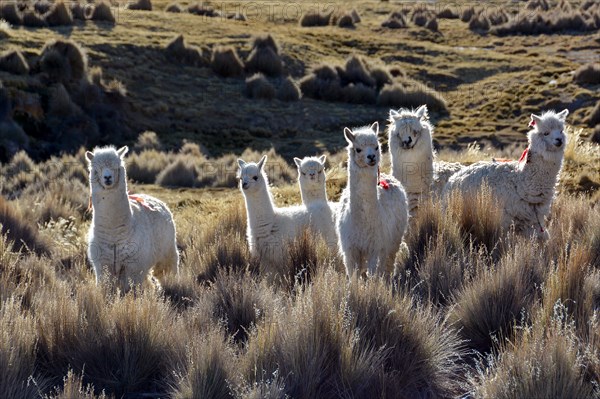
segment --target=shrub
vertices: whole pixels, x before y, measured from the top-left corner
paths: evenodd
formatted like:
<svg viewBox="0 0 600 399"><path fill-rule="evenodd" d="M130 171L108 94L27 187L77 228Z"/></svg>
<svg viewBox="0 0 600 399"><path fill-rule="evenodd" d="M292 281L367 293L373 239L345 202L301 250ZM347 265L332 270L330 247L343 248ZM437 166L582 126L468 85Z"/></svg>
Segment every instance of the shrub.
<svg viewBox="0 0 600 399"><path fill-rule="evenodd" d="M449 316L450 322L454 323L462 337L466 340L469 347L481 354L488 353L503 339L510 338L513 332L513 327L531 308L537 295L536 288L543 280L544 261L539 257L528 257L526 253L531 253L531 243L522 242L515 248L514 252L508 252L502 259L496 269L487 270L476 277L456 295L454 305Z"/></svg>
<svg viewBox="0 0 600 399"><path fill-rule="evenodd" d="M73 24L73 17L70 10L63 1L58 1L53 4L48 14L45 15L45 19L49 26L68 26Z"/></svg>
<svg viewBox="0 0 600 399"><path fill-rule="evenodd" d="M198 180L198 171L192 158L186 157L177 157L176 160L160 172L156 179L156 184L167 187L196 187Z"/></svg>
<svg viewBox="0 0 600 399"><path fill-rule="evenodd" d="M151 131L145 131L139 135L133 147L134 151L139 152L146 150L151 150L160 151L162 147L160 140L155 132Z"/></svg>
<svg viewBox="0 0 600 399"><path fill-rule="evenodd" d="M560 398L592 398L596 396L594 382L589 380L589 371L584 363L585 355L579 338L562 313L562 305L558 304L549 327L545 328L540 322L530 328L521 328L515 342L503 344L503 350L476 369L480 372L473 382L474 389L473 398L495 398L500 399L533 397Z"/></svg>
<svg viewBox="0 0 600 399"><path fill-rule="evenodd" d="M547 1L548 0L529 0L526 5L526 8L530 10L540 10L545 11L549 10L550 7Z"/></svg>
<svg viewBox="0 0 600 399"><path fill-rule="evenodd" d="M400 391L404 397L458 395L457 377L459 372L456 355L462 353L455 333L429 311L414 304L405 296L394 297L388 286L377 280L347 282L343 275L328 270L319 272L311 287L297 291L292 301L268 323L260 323L256 332L249 339L247 361L243 368L244 376L252 382L257 382L276 371L282 379L283 394L293 397L336 397L342 385L346 397L396 397Z"/></svg>
<svg viewBox="0 0 600 399"><path fill-rule="evenodd" d="M74 81L79 81L87 76L88 61L87 56L82 48L73 41L60 39L48 41L43 47L40 57L40 71L46 74L51 81L68 84Z"/></svg>
<svg viewBox="0 0 600 399"><path fill-rule="evenodd" d="M151 0L137 0L135 1L127 4L127 8L132 10L136 10L151 11L152 9L152 5Z"/></svg>
<svg viewBox="0 0 600 399"><path fill-rule="evenodd" d="M449 7L445 7L437 14L437 18L442 19L458 19L459 17L458 13L453 9Z"/></svg>
<svg viewBox="0 0 600 399"><path fill-rule="evenodd" d="M476 15L476 11L474 7L471 7L464 9L460 17L461 21L464 22L469 22L474 15Z"/></svg>
<svg viewBox="0 0 600 399"><path fill-rule="evenodd" d="M276 54L280 54L280 49L279 45L272 35L267 34L265 35L256 35L252 37L251 44L251 48L252 50L260 48L271 48Z"/></svg>
<svg viewBox="0 0 600 399"><path fill-rule="evenodd" d="M473 16L469 23L469 29L473 31L484 32L488 31L490 27L490 23L487 17L482 13L481 14Z"/></svg>
<svg viewBox="0 0 600 399"><path fill-rule="evenodd" d="M215 11L212 7L206 6L200 3L196 3L194 4L190 4L188 7L188 12L199 16L214 17L216 17L220 15L217 11Z"/></svg>
<svg viewBox="0 0 600 399"><path fill-rule="evenodd" d="M341 97L342 101L349 103L356 104L375 104L377 99L377 93L375 88L367 86L362 83L350 83L349 85L342 87L341 92Z"/></svg>
<svg viewBox="0 0 600 399"><path fill-rule="evenodd" d="M195 46L191 46L186 43L182 34L180 34L170 42L167 45L166 49L168 56L177 61L192 66L207 66L208 62L207 57L205 57L202 50Z"/></svg>
<svg viewBox="0 0 600 399"><path fill-rule="evenodd" d="M33 8L38 14L43 15L47 13L51 7L51 3L49 1L45 0L39 0L35 2L34 1Z"/></svg>
<svg viewBox="0 0 600 399"><path fill-rule="evenodd" d="M40 237L36 227L35 227L16 210L0 195L0 236L6 236L13 244L15 251L32 251L38 254L49 254L49 249L48 244ZM19 156L18 153L15 158Z"/></svg>
<svg viewBox="0 0 600 399"><path fill-rule="evenodd" d="M311 73L300 80L299 85L302 92L303 96L315 99L329 101L339 101L341 94L341 89L340 80L335 69L329 66L319 66ZM327 75L332 72L332 75Z"/></svg>
<svg viewBox="0 0 600 399"><path fill-rule="evenodd" d="M39 14L35 11L31 10L27 10L23 13L22 18L22 23L24 26L31 27L43 27L47 26L47 24L44 18Z"/></svg>
<svg viewBox="0 0 600 399"><path fill-rule="evenodd" d="M243 73L244 67L234 47L216 46L213 50L211 58L211 66L214 72L223 77L240 77Z"/></svg>
<svg viewBox="0 0 600 399"><path fill-rule="evenodd" d="M277 100L288 102L297 101L301 98L301 93L300 89L294 80L290 77L286 77L281 83L277 91L276 96Z"/></svg>
<svg viewBox="0 0 600 399"><path fill-rule="evenodd" d="M328 26L331 17L333 13L331 12L322 12L324 13L316 12L308 12L303 14L300 20L300 25L303 27L326 26Z"/></svg>
<svg viewBox="0 0 600 399"><path fill-rule="evenodd" d="M409 86L405 86L399 83L385 85L380 92L377 99L377 104L396 108L406 107L411 108L415 108L426 103L429 109L439 111L447 111L446 102L440 94L432 90L417 82L408 82Z"/></svg>
<svg viewBox="0 0 600 399"><path fill-rule="evenodd" d="M207 333L197 336L190 345L189 355L189 366L178 386L167 396L175 399L194 398L204 398L227 399L231 398L230 384L236 373L232 366L236 361L233 348L216 328Z"/></svg>
<svg viewBox="0 0 600 399"><path fill-rule="evenodd" d="M496 26L505 23L509 20L509 16L504 10L500 9L495 9L495 10L487 15L487 18L492 26ZM483 12L482 14L479 15L483 15Z"/></svg>
<svg viewBox="0 0 600 399"><path fill-rule="evenodd" d="M400 13L392 13L389 18L382 23L382 27L384 27L392 29L398 29L407 28L408 25L406 19L404 15Z"/></svg>
<svg viewBox="0 0 600 399"><path fill-rule="evenodd" d="M337 20L336 24L338 27L345 28L353 28L355 27L353 18L351 14L342 14Z"/></svg>
<svg viewBox="0 0 600 399"><path fill-rule="evenodd" d="M159 152L154 149L146 149L137 154L130 155L127 159L127 174L130 179L139 183L152 184L156 182L158 176L169 164L169 160L165 153Z"/></svg>
<svg viewBox="0 0 600 399"><path fill-rule="evenodd" d="M73 19L81 20L85 20L87 19L86 12L85 8L78 2L74 2L70 3L70 9Z"/></svg>
<svg viewBox="0 0 600 399"><path fill-rule="evenodd" d="M101 0L100 2L96 4L91 15L90 19L97 21L103 21L111 23L115 23L115 18L113 14L109 3L105 0Z"/></svg>
<svg viewBox="0 0 600 399"><path fill-rule="evenodd" d="M244 94L247 98L264 99L270 100L275 98L275 89L272 84L268 81L264 75L260 73L257 73L252 76L246 79L246 84Z"/></svg>
<svg viewBox="0 0 600 399"><path fill-rule="evenodd" d="M279 77L283 72L283 63L280 57L274 49L270 46L262 46L258 47L255 47L250 53L245 63L245 68L248 73L263 73L271 77Z"/></svg>
<svg viewBox="0 0 600 399"><path fill-rule="evenodd" d="M0 69L14 74L20 74L20 75L29 73L29 66L27 62L22 54L19 50L8 50L0 55Z"/></svg>
<svg viewBox="0 0 600 399"><path fill-rule="evenodd" d="M438 32L438 23L436 18L434 17L430 19L429 20L425 25L426 29L430 30L434 32Z"/></svg>
<svg viewBox="0 0 600 399"><path fill-rule="evenodd" d="M382 87L387 84L391 84L393 80L392 74L390 72L386 67L375 67L370 69L370 74L375 82L377 90L381 90Z"/></svg>
<svg viewBox="0 0 600 399"><path fill-rule="evenodd" d="M368 68L367 61L362 57L354 55L346 60L345 66L343 69L339 68L338 73L342 81L342 86L351 83L358 84L360 83L368 87L376 87L376 81L371 75Z"/></svg>
<svg viewBox="0 0 600 399"><path fill-rule="evenodd" d="M590 127L592 127L600 124L600 102L597 102L595 107L593 108L586 121Z"/></svg>
<svg viewBox="0 0 600 399"><path fill-rule="evenodd" d="M175 2L168 4L165 9L166 12L176 13L180 13L184 12L184 8L179 3Z"/></svg>
<svg viewBox="0 0 600 399"><path fill-rule="evenodd" d="M572 79L579 84L600 84L600 63L592 63L581 66L577 69Z"/></svg>
<svg viewBox="0 0 600 399"><path fill-rule="evenodd" d="M22 17L19 11L15 2L7 2L0 5L0 19L2 19L9 23L9 24L17 26L22 24Z"/></svg>

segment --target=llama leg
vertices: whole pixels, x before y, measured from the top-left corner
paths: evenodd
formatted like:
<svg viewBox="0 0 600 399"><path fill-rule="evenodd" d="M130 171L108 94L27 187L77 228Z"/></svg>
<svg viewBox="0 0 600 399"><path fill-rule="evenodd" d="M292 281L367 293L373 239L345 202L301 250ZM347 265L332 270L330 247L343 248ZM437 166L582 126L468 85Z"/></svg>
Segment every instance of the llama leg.
<svg viewBox="0 0 600 399"><path fill-rule="evenodd" d="M351 249L343 252L343 260L346 270L347 276L352 278L354 274L358 272L360 273L360 256L356 250Z"/></svg>
<svg viewBox="0 0 600 399"><path fill-rule="evenodd" d="M368 276L371 277L375 276L377 273L381 272L382 267L378 267L379 259L377 255L378 254L370 254L367 261L367 266Z"/></svg>
<svg viewBox="0 0 600 399"><path fill-rule="evenodd" d="M389 253L385 259L384 270L383 268L382 272L385 272L386 276L393 276L394 274L394 266L396 257L396 253Z"/></svg>

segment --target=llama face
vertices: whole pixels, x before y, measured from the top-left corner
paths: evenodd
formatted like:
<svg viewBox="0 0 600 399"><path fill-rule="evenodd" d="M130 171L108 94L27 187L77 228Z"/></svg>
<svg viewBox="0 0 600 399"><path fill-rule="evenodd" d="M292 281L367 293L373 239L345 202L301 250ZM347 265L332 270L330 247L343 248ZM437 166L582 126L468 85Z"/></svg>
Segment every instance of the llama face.
<svg viewBox="0 0 600 399"><path fill-rule="evenodd" d="M376 122L369 127L360 128L353 131L348 128L345 128L344 132L346 139L350 145L348 147L349 157L352 163L353 162L359 167L363 168L370 167L377 167L379 164L381 156L380 148L377 136L378 130L378 123Z"/></svg>
<svg viewBox="0 0 600 399"><path fill-rule="evenodd" d="M91 185L96 185L106 190L112 189L119 186L119 182L124 181L125 173L125 168L122 159L128 150L127 146L117 150L110 147L106 148L95 149L93 153L88 151L86 155L89 165Z"/></svg>
<svg viewBox="0 0 600 399"><path fill-rule="evenodd" d="M238 163L240 168L238 172L239 186L243 193L252 193L258 191L266 184L263 172L263 167L266 161L267 157L265 154L257 164L252 162L248 163L238 158Z"/></svg>
<svg viewBox="0 0 600 399"><path fill-rule="evenodd" d="M530 125L535 128L529 134L530 147L532 151L540 153L563 153L567 138L565 132L565 120L568 113L566 109L557 114L552 111L546 112L540 116L532 114Z"/></svg>
<svg viewBox="0 0 600 399"><path fill-rule="evenodd" d="M427 120L427 110L426 105L421 105L416 111L412 111L404 109L400 109L399 111L391 110L389 120L391 122L389 134L390 146L392 148L409 150L412 149L420 143L426 140L431 140L426 136L428 131Z"/></svg>
<svg viewBox="0 0 600 399"><path fill-rule="evenodd" d="M324 181L324 171L325 155L318 158L314 157L306 157L301 160L298 158L293 158L298 168L299 180L303 182L320 183Z"/></svg>

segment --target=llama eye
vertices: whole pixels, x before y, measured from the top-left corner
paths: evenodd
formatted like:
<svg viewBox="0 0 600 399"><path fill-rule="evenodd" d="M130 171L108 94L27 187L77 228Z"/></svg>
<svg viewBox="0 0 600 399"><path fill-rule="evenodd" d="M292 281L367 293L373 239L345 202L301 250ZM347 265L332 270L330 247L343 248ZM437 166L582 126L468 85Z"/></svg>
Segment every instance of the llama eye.
<svg viewBox="0 0 600 399"><path fill-rule="evenodd" d="M301 172L304 177L306 174L305 172Z"/></svg>
<svg viewBox="0 0 600 399"><path fill-rule="evenodd" d="M544 136L548 136L549 134L549 132L544 132L544 134L543 132Z"/></svg>
<svg viewBox="0 0 600 399"><path fill-rule="evenodd" d="M253 180L257 181L258 180L258 176L254 176L253 179Z"/></svg>
<svg viewBox="0 0 600 399"><path fill-rule="evenodd" d="M379 146L375 146L374 149L377 151L379 148Z"/></svg>
<svg viewBox="0 0 600 399"><path fill-rule="evenodd" d="M357 148L355 149L357 153L360 153L362 150L363 149Z"/></svg>
<svg viewBox="0 0 600 399"><path fill-rule="evenodd" d="M318 172L319 174L322 173L322 170L319 170Z"/></svg>

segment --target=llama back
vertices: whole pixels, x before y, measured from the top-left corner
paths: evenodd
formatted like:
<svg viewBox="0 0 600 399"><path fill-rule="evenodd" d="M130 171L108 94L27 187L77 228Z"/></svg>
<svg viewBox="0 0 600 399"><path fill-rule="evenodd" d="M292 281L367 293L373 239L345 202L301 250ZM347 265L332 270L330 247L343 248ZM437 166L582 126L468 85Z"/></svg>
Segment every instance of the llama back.
<svg viewBox="0 0 600 399"><path fill-rule="evenodd" d="M438 161L434 163L434 176L432 186L432 191L435 196L440 196L444 188L448 182L451 176L466 168L467 167L457 162L452 162Z"/></svg>
<svg viewBox="0 0 600 399"><path fill-rule="evenodd" d="M307 208L310 215L310 222L311 230L321 235L330 249L337 249L337 237L335 229L335 215L337 208L337 204L335 203L323 201L318 201L308 204Z"/></svg>

